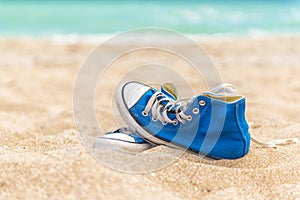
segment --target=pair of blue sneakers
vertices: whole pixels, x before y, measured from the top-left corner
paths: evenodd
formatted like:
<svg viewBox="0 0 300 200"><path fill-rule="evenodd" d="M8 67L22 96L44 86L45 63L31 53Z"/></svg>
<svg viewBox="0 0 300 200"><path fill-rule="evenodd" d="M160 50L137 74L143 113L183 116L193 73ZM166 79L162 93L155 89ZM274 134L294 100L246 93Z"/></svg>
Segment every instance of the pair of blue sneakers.
<svg viewBox="0 0 300 200"><path fill-rule="evenodd" d="M249 127L245 117L246 102L245 97L238 94L234 87L230 84L222 84L213 89L209 92L204 92L197 96L189 98L179 99L176 87L171 83L166 83L162 85L160 91L143 83L132 81L121 85L118 89L115 100L122 117L128 126L128 128L122 128L108 133L103 136L96 139L94 146L100 148L104 141L109 141L123 149L133 152L139 152L150 148L154 145L164 145L177 148L184 149L209 157L219 159L235 159L240 158L248 153L250 145L250 140ZM262 143L255 139L253 140L267 147L274 147L278 144L293 142L288 140L280 141L272 141L268 143Z"/></svg>

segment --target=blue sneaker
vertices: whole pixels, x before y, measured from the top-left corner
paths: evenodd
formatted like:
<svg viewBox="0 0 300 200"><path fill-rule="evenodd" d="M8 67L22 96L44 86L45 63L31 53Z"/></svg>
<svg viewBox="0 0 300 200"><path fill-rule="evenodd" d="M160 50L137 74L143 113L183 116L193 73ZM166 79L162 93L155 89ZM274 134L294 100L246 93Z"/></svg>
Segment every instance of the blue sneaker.
<svg viewBox="0 0 300 200"><path fill-rule="evenodd" d="M137 82L132 81L121 85L118 90L116 97L116 102L119 110L124 120L131 129L142 137L156 144L163 144L168 146L184 148L213 158L230 159L236 159L242 157L247 154L250 144L250 135L248 131L248 125L245 116L245 108L246 106L245 97L236 94L234 88L230 85L221 85L209 92L203 93L195 97L177 100L147 85Z"/></svg>
<svg viewBox="0 0 300 200"><path fill-rule="evenodd" d="M133 153L138 153L153 147L155 145L150 143L141 137L136 134L128 128L127 127L123 127L116 130L112 132L108 132L104 135L96 138L93 145L94 148L104 148L114 150L120 150L127 151ZM176 87L173 83L169 82L165 82L167 83L163 83L160 87L161 92L169 98L173 100L177 100L178 96L178 93Z"/></svg>
<svg viewBox="0 0 300 200"><path fill-rule="evenodd" d="M125 127L116 130L112 132L108 132L104 135L95 139L93 146L95 148L104 148L112 150L121 150L126 151L132 153L138 153L148 149L152 147L152 145L137 135L132 131Z"/></svg>

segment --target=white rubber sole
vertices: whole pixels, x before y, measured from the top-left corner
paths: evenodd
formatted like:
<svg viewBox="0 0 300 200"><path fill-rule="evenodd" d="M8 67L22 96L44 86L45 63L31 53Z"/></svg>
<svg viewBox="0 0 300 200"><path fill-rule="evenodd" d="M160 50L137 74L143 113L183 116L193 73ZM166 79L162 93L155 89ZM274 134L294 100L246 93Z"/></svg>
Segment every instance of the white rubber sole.
<svg viewBox="0 0 300 200"><path fill-rule="evenodd" d="M94 142L93 147L98 149L115 150L119 151L120 150L132 153L138 153L146 150L151 148L152 146L151 144L145 143L136 143L128 142L120 140L112 139L108 138L104 138L98 137Z"/></svg>

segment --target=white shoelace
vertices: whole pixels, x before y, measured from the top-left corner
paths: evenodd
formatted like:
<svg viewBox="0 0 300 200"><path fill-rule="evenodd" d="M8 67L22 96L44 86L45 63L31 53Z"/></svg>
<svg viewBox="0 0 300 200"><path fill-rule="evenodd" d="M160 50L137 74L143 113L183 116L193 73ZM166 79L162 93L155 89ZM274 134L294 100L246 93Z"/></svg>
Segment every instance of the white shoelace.
<svg viewBox="0 0 300 200"><path fill-rule="evenodd" d="M143 116L144 114L146 117L151 109L152 116L152 120L155 121L159 120L160 121L165 125L165 124L170 123L177 124L178 122L185 123L185 120L191 121L193 116L187 115L184 112L187 107L189 99L191 98L186 98L178 100L174 100L168 97L161 92L157 91L152 95L147 104L143 112ZM172 120L168 117L167 112L171 111L175 106L175 109L176 119ZM167 102L165 106L164 106L160 104L163 100ZM158 98L161 97L160 99Z"/></svg>
<svg viewBox="0 0 300 200"><path fill-rule="evenodd" d="M161 121L164 125L168 123L172 123L176 125L178 122L185 123L185 120L191 121L193 117L184 113L186 109L191 98L186 98L178 100L174 100L168 97L161 92L157 90L152 96L149 100L143 112L146 117L151 109L152 115L152 120L157 122L157 120ZM278 139L267 142L263 142L250 135L250 139L254 142L264 147L270 148L274 148L280 145L285 145L299 142L298 141L298 138ZM211 90L212 93L217 94L221 94L226 95L226 93L234 96L238 94L238 92L232 84L227 83L223 83ZM176 116L176 119L172 120L168 117L167 113L176 106L175 112ZM169 102L164 106L160 104L163 100ZM254 124L250 122L249 125L250 127ZM159 96L161 98L158 100Z"/></svg>
<svg viewBox="0 0 300 200"><path fill-rule="evenodd" d="M250 136L251 140L256 143L264 147L271 148L275 148L279 145L285 145L289 144L296 143L298 142L298 138L294 138L282 139L273 140L268 142L263 142L258 140L252 136Z"/></svg>
<svg viewBox="0 0 300 200"><path fill-rule="evenodd" d="M273 140L266 142L261 141L251 135L250 134L250 139L254 142L264 147L271 148L275 148L279 145L285 145L289 144L296 143L298 142L298 138L279 139ZM238 95L238 92L232 84L228 83L223 83L211 90L212 93L219 94L223 94L223 95L227 93L233 96ZM249 125L250 127L253 126L253 122L250 122Z"/></svg>
<svg viewBox="0 0 300 200"><path fill-rule="evenodd" d="M261 141L254 137L250 135L251 140L256 143L264 147L271 148L275 148L279 145L286 145L296 143L298 142L298 138L294 138L280 139L273 140L266 142ZM250 128L252 127L254 123L252 122L247 123L249 124Z"/></svg>
<svg viewBox="0 0 300 200"><path fill-rule="evenodd" d="M152 120L155 121L160 120L163 124L172 123L176 125L178 122L185 123L185 120L191 121L193 116L187 115L184 112L187 107L188 103L191 99L192 98L185 98L178 100L174 100L168 97L161 92L157 90L152 96L149 100L143 112L143 115L147 116L151 108L152 114ZM237 95L238 93L234 86L232 84L228 83L222 83L216 87L211 90L212 93L217 94L221 94L226 95L224 94L228 93L232 95ZM172 120L168 117L167 112L169 112L172 108L176 107L175 111L176 117L176 119ZM164 106L159 103L163 101L167 101L168 103ZM160 96L161 100L157 100ZM182 108L181 110L179 109Z"/></svg>
<svg viewBox="0 0 300 200"><path fill-rule="evenodd" d="M298 142L298 138L279 139L273 140L266 142L261 141L251 135L250 134L250 139L254 142L264 147L271 148L275 148L279 145L285 145L289 144L296 143ZM233 96L238 95L238 92L232 84L228 83L222 83L210 91L213 93L217 94L221 94L225 95L227 93ZM253 122L249 122L249 127L253 126Z"/></svg>

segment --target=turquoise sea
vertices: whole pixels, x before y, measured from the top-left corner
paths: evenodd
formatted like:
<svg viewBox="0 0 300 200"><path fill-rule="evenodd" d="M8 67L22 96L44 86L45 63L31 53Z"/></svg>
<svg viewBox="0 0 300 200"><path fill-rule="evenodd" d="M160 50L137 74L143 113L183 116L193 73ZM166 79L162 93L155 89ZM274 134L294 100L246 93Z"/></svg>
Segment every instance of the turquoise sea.
<svg viewBox="0 0 300 200"><path fill-rule="evenodd" d="M205 35L218 34L236 34L240 35L249 34L272 33L300 33L300 1L224 1L173 1L169 0L165 1L93 1L89 0L85 1L73 1L69 0L53 1L48 0L32 1L0 0L0 35L5 36L17 36L21 35L30 36L40 36L72 34L112 34L140 27L159 27L166 28L189 34L201 34Z"/></svg>

